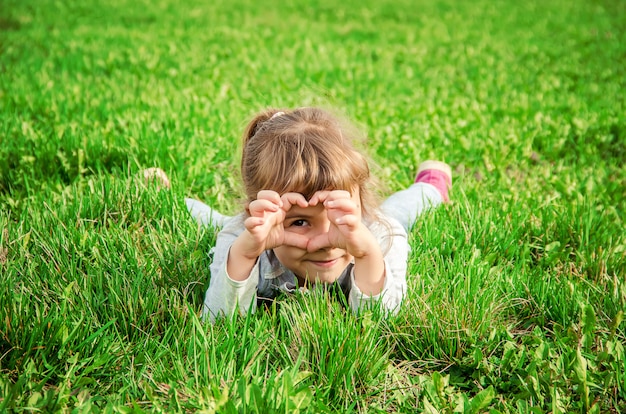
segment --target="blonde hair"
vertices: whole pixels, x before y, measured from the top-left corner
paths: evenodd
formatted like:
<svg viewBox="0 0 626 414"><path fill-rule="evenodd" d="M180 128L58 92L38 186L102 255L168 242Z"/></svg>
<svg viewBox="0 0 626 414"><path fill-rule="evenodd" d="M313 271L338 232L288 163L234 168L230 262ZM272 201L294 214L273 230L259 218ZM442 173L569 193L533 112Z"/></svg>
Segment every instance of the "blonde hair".
<svg viewBox="0 0 626 414"><path fill-rule="evenodd" d="M322 109L307 107L293 110L268 109L260 113L248 124L243 137L243 150L241 164L241 173L248 203L256 198L258 192L265 189L273 190L281 194L288 192L297 192L303 194L309 200L315 192L323 190L346 190L351 193L358 187L363 217L372 219L377 205L376 199L369 187L370 171L366 157L354 148L353 143L356 137L351 127L341 123L339 119Z"/></svg>

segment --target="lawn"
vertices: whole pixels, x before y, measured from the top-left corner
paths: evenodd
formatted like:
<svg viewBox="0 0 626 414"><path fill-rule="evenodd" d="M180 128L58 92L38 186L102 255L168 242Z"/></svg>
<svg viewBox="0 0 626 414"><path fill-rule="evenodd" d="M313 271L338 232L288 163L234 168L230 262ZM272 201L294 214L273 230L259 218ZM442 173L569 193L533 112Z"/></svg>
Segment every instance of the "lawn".
<svg viewBox="0 0 626 414"><path fill-rule="evenodd" d="M256 2L249 0L186 1L0 0L0 412L344 412L505 413L626 412L626 230L626 3L616 0L530 1L377 0ZM262 107L324 106L353 121L367 139L360 147L370 155L382 197L411 183L420 160L441 159L453 166L452 203L422 216L410 233L409 294L397 316L386 316L375 310L353 314L321 292L286 298L273 308L208 325L199 318L216 229L198 227L186 212L183 197L194 196L231 214L239 212L242 190L238 177L240 138L247 120ZM142 168L161 166L173 181L172 189L164 192L138 178Z"/></svg>

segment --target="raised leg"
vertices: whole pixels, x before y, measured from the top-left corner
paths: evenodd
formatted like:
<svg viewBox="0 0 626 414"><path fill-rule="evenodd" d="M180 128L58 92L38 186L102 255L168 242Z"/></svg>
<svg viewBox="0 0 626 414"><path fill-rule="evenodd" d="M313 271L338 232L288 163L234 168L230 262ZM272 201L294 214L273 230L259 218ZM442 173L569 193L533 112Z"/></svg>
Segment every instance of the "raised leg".
<svg viewBox="0 0 626 414"><path fill-rule="evenodd" d="M418 216L426 210L433 208L444 202L449 201L448 194L448 190L451 185L451 170L448 164L438 161L425 161L419 166L415 181L410 187L406 189L393 194L382 204L381 209L383 213L398 220L407 231L412 227Z"/></svg>
<svg viewBox="0 0 626 414"><path fill-rule="evenodd" d="M222 227L232 217L221 214L204 203L198 200L189 198L185 198L185 202L191 216L200 224L205 226Z"/></svg>

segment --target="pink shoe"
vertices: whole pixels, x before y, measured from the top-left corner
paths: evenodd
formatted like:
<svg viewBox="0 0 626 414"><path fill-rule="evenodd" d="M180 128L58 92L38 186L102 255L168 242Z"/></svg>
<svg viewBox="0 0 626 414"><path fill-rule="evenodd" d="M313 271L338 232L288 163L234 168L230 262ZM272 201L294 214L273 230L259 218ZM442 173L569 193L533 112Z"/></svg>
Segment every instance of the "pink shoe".
<svg viewBox="0 0 626 414"><path fill-rule="evenodd" d="M445 202L449 202L448 192L452 182L451 167L442 161L428 160L423 162L419 165L417 174L414 182L416 183L421 182L430 184L436 187Z"/></svg>

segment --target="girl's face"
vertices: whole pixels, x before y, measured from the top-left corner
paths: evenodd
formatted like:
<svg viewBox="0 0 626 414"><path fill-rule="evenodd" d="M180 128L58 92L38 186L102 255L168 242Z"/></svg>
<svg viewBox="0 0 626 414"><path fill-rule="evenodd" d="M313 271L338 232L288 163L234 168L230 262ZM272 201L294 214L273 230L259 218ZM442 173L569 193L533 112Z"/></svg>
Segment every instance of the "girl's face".
<svg viewBox="0 0 626 414"><path fill-rule="evenodd" d="M330 283L336 281L354 258L346 250L329 245L312 252L296 247L284 245L273 249L279 261L287 268L296 274L302 286L303 282L313 283L317 282ZM297 233L311 239L323 233L328 233L331 225L325 207L321 203L314 206L302 207L294 206L287 212L284 222L284 231ZM351 197L359 206L359 190L353 192Z"/></svg>

